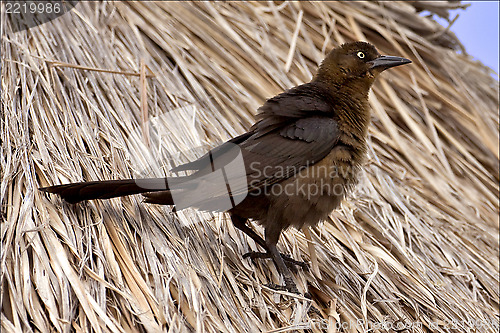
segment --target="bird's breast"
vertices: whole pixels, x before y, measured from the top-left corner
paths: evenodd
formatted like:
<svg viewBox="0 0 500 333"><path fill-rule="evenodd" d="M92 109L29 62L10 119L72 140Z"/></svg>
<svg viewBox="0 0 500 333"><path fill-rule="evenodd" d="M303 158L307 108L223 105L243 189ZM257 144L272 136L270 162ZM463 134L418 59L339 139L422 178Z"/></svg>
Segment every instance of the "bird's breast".
<svg viewBox="0 0 500 333"><path fill-rule="evenodd" d="M274 185L275 187L269 197L270 204L269 211L275 220L279 220L287 226L293 226L297 228L314 225L323 220L338 206L347 193L357 181L362 161L361 153L347 145L339 144L327 156L317 163L302 170L293 177Z"/></svg>
<svg viewBox="0 0 500 333"><path fill-rule="evenodd" d="M295 178L299 184L305 183L324 184L318 194L329 196L345 195L345 191L339 192L334 189L338 186L348 187L355 182L363 159L364 154L351 146L340 144L333 148L331 152L327 156L317 163L301 171Z"/></svg>

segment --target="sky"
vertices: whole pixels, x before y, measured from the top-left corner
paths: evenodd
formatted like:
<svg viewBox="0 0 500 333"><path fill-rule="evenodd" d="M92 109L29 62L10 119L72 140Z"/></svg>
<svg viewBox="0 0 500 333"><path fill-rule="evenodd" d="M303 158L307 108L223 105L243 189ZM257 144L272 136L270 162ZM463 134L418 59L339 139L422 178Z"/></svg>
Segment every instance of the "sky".
<svg viewBox="0 0 500 333"><path fill-rule="evenodd" d="M455 10L450 12L450 19L453 19L459 13L459 17L451 27L450 30L454 32L465 47L468 54L499 73L499 1L492 0L490 1L464 1L463 3L471 5L464 10ZM447 26L446 20L437 20L442 24Z"/></svg>

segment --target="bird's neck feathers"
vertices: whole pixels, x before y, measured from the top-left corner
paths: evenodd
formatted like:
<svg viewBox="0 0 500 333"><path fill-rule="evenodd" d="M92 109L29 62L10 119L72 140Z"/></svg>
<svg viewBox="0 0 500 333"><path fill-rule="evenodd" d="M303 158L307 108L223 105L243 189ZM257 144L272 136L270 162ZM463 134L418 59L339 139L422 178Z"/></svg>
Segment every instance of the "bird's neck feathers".
<svg viewBox="0 0 500 333"><path fill-rule="evenodd" d="M350 133L354 136L361 138L366 137L371 116L370 109L368 103L368 90L360 90L346 85L341 87L337 92L337 96L340 96L340 112L337 114L340 121L340 126L345 132Z"/></svg>
<svg viewBox="0 0 500 333"><path fill-rule="evenodd" d="M330 100L335 101L334 109L338 118L340 128L347 133L351 133L357 137L366 137L371 115L368 103L368 96L370 88L374 80L370 73L363 74L363 77L351 77L339 75L323 75L334 72L331 71L323 72L320 70L313 81L325 87L331 96Z"/></svg>

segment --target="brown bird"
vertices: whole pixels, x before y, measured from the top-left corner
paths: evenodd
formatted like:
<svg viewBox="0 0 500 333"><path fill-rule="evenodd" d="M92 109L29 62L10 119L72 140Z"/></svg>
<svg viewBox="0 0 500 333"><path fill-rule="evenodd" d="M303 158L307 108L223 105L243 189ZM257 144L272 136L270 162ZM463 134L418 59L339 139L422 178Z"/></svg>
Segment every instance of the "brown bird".
<svg viewBox="0 0 500 333"><path fill-rule="evenodd" d="M285 286L280 288L293 292L298 292L287 264L302 264L278 252L276 246L282 231L291 226L298 228L315 225L329 215L338 206L348 190L356 184L357 176L365 156L367 131L370 120L368 101L369 90L375 79L385 69L410 63L410 60L399 57L380 55L372 44L364 42L351 42L332 50L325 58L311 82L290 89L268 100L258 110L257 121L249 131L213 149L199 160L176 167L174 171L192 170L192 175L166 178L98 181L77 183L41 188L42 191L58 194L68 202L75 203L83 200L104 199L142 193L146 202L175 206L179 209L189 206L207 210L227 210L235 226L244 232L261 246L266 252L251 253L244 256L272 258L284 280ZM247 223L247 219L252 219L263 225L265 232L264 240ZM212 176L217 173L223 176L222 185ZM239 169L237 164L238 156L243 158Z"/></svg>

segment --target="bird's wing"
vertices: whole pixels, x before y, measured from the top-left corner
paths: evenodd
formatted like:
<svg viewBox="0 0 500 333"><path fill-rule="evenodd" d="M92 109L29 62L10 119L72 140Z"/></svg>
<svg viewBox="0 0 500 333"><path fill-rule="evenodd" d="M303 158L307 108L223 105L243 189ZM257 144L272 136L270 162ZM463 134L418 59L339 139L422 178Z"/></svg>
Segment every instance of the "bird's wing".
<svg viewBox="0 0 500 333"><path fill-rule="evenodd" d="M243 156L250 191L274 184L295 175L302 169L317 163L327 156L337 143L339 138L339 133L337 122L332 118L315 116L296 120L292 123L261 136L250 137L240 145Z"/></svg>
<svg viewBox="0 0 500 333"><path fill-rule="evenodd" d="M249 131L213 149L196 161L177 167L172 171L191 170L196 171L188 177L196 186L196 191L185 191L184 186L178 190L171 186L169 194L179 195L173 201L187 202L178 206L192 206L209 210L226 210L225 205L219 205L218 200L227 196L230 190L232 198L244 198L248 193L276 183L293 176L304 168L320 161L328 155L339 141L339 130L335 118L334 101L327 100L329 94L320 86L309 83L289 90L268 100L259 110L258 120ZM149 201L151 195L147 195Z"/></svg>
<svg viewBox="0 0 500 333"><path fill-rule="evenodd" d="M191 175L191 181L211 182L210 174L215 171L224 169L225 176L225 183L229 186L233 195L239 195L266 187L293 176L303 169L320 161L334 148L338 141L339 133L337 123L334 119L327 117L309 117L295 120L263 135L258 132L248 138L239 144L216 152L210 151L210 168L205 168ZM208 186L209 190L203 195L207 198L217 197L221 195L227 195L227 187L223 186Z"/></svg>
<svg viewBox="0 0 500 333"><path fill-rule="evenodd" d="M325 88L313 83L307 83L288 90L268 100L259 108L259 112L257 116L258 120L248 132L234 138L212 149L206 154L194 161L183 164L170 170L174 172L190 170L194 170L204 174L213 170L213 165L214 157L224 160L221 156L228 155L228 152L232 152L235 145L242 146L248 146L248 142L254 143L257 139L276 131L280 128L286 126L295 127L294 122L301 119L316 116L321 116L327 118L332 117L334 113L331 104L318 96L328 96L325 92ZM289 139L300 139L300 137L293 138L289 136ZM304 129L297 129L298 133ZM220 165L224 163L217 163Z"/></svg>
<svg viewBox="0 0 500 333"><path fill-rule="evenodd" d="M339 134L337 123L333 118L313 116L306 118L297 119L262 135L258 132L236 145L209 152L209 166L200 170L189 176L189 184L180 183L176 186L170 186L167 195L168 203L174 202L177 208L196 207L202 210L219 211L229 210L244 199L248 193L254 193L295 175L303 169L320 161L328 155L338 142ZM163 192L146 194L147 202L164 203Z"/></svg>
<svg viewBox="0 0 500 333"><path fill-rule="evenodd" d="M204 198L214 198L228 194L226 186L216 186L213 183L218 181L216 177L210 178L215 170L224 170L225 180L233 195L239 195L271 185L293 176L303 169L320 161L330 153L337 143L339 138L339 131L331 101L325 100L329 94L325 92L323 87L309 83L291 89L268 100L259 110L258 120L248 132L233 139L213 149L196 161L177 167L172 171L191 170L197 171L189 177L193 181L199 180L200 184L211 184L215 186L208 186ZM241 154L242 158L239 163L237 157Z"/></svg>

